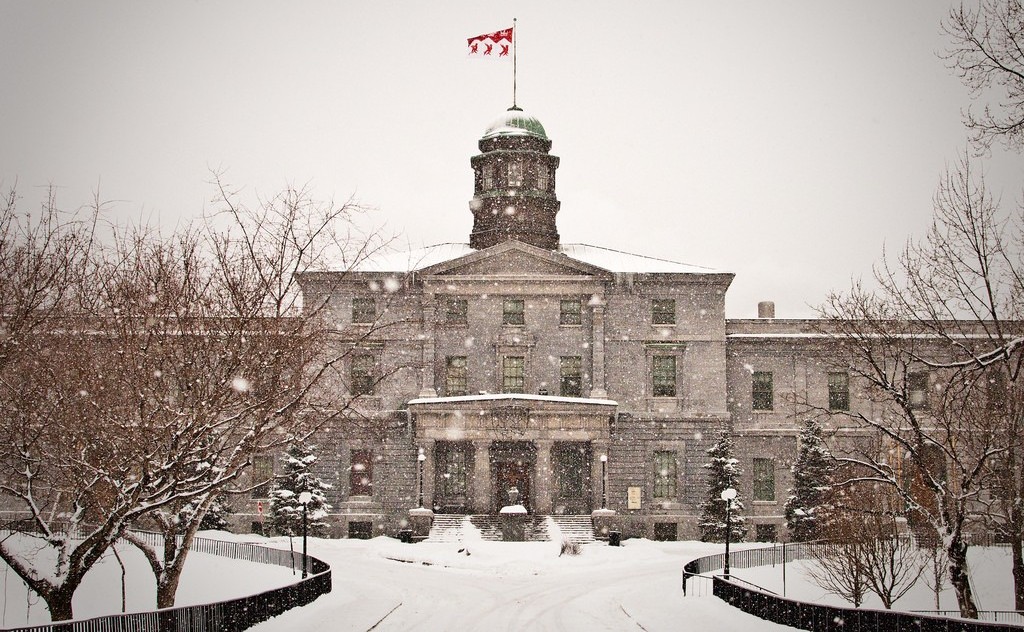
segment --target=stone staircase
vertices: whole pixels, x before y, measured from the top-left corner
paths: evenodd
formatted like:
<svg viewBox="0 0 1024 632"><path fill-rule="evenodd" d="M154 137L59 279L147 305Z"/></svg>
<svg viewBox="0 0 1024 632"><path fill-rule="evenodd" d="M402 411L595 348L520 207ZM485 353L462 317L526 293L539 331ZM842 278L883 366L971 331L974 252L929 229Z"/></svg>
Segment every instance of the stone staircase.
<svg viewBox="0 0 1024 632"><path fill-rule="evenodd" d="M463 514L435 514L428 536L425 541L436 542L459 542L469 539L478 539L479 535L475 528L469 521L467 516Z"/></svg>
<svg viewBox="0 0 1024 632"><path fill-rule="evenodd" d="M562 539L570 540L583 544L595 541L593 521L590 515L552 515L550 518L556 526L561 535Z"/></svg>
<svg viewBox="0 0 1024 632"><path fill-rule="evenodd" d="M474 540L501 541L502 537L500 517L496 515L478 514L473 515L455 514L435 514L429 534L425 541L434 542L462 542ZM567 539L582 543L595 542L592 521L590 515L574 516L550 516L530 515L525 526L525 541L545 541Z"/></svg>

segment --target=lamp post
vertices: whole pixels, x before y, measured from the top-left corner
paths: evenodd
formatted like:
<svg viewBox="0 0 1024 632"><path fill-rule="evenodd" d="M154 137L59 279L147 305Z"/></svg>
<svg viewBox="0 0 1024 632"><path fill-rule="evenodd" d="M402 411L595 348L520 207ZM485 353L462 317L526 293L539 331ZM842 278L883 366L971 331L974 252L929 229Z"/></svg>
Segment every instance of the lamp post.
<svg viewBox="0 0 1024 632"><path fill-rule="evenodd" d="M736 489L730 487L722 491L720 496L726 503L726 524L725 547L725 553L723 574L725 579L728 580L730 576L730 563L729 559L730 555L731 523L731 507L732 501L737 495Z"/></svg>
<svg viewBox="0 0 1024 632"><path fill-rule="evenodd" d="M302 547L302 578L304 579L308 576L307 549L307 531L308 521L307 516L309 503L312 499L312 493L305 491L300 493L298 499L303 509L302 536L303 534Z"/></svg>
<svg viewBox="0 0 1024 632"><path fill-rule="evenodd" d="M419 500L418 507L422 508L423 506L424 464L426 456L422 447L419 448L417 457L418 463L418 479L419 477L418 494Z"/></svg>
<svg viewBox="0 0 1024 632"><path fill-rule="evenodd" d="M607 472L606 470L608 458L606 454L602 454L600 458L602 469L602 501L601 508L606 510L607 498Z"/></svg>

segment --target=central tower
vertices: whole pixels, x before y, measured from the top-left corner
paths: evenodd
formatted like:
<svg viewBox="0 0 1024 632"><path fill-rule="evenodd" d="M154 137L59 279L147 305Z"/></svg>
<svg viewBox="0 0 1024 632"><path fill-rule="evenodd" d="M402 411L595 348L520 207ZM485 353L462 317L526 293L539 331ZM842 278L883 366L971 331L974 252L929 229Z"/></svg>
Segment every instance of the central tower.
<svg viewBox="0 0 1024 632"><path fill-rule="evenodd" d="M560 206L555 194L555 174L560 158L549 154L552 143L538 120L514 106L488 127L478 145L481 153L471 159L474 175L474 197L469 204L475 221L470 237L470 247L483 249L507 240L516 240L549 250L558 249L559 241L555 218Z"/></svg>

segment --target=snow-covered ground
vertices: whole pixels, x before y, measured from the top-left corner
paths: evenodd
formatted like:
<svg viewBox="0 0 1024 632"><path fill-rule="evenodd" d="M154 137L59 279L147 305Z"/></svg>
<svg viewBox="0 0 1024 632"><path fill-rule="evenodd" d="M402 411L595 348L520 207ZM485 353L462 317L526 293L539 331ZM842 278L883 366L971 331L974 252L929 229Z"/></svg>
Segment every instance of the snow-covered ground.
<svg viewBox="0 0 1024 632"><path fill-rule="evenodd" d="M187 559L177 594L177 605L194 605L215 602L240 597L291 584L298 580L289 568L234 560L228 558L192 552ZM114 555L108 552L86 576L73 601L75 618L82 619L121 612L122 570ZM44 601L27 590L26 586L5 563L0 562L0 596L4 597L0 609L0 628L20 627L50 622L50 617ZM155 579L142 554L134 546L123 544L117 546L117 551L125 565L126 612L154 611L156 605ZM232 537L221 532L213 532L212 537Z"/></svg>
<svg viewBox="0 0 1024 632"><path fill-rule="evenodd" d="M968 550L968 557L972 587L979 610L1013 610L1014 601L1013 597L1009 548L1001 547L973 547ZM746 569L732 569L732 575L781 595L800 600L842 607L851 607L850 603L835 595L827 592L806 578L803 568L813 562L801 560L787 564L784 583L782 566L763 566ZM893 609L905 611L922 611L935 610L934 593L922 576L907 593L893 605ZM958 610L958 605L952 589L947 582L940 594L940 610ZM882 609L882 603L874 594L868 594L862 607Z"/></svg>
<svg viewBox="0 0 1024 632"><path fill-rule="evenodd" d="M721 545L692 542L656 542L632 539L615 548L603 543L586 544L578 556L559 556L560 544L483 542L403 544L387 537L370 540L310 540L310 553L333 566L333 592L302 608L296 609L254 628L258 632L328 629L337 630L645 630L649 632L683 629L754 632L788 629L745 614L708 595L708 581L691 582L691 596L684 597L680 589L682 565L693 558L721 551ZM295 581L290 570L195 554L189 558L179 595L179 604L203 603L253 593ZM1007 549L972 549L973 582L983 609L1009 609L1012 600ZM111 557L90 575L74 605L82 618L120 609L120 568ZM128 610L145 610L153 604L152 580L140 557L125 546L123 557L129 570ZM788 564L785 591L790 598L846 605L801 576L802 562ZM25 624L26 589L8 570L3 576L6 592L1 628ZM733 575L782 594L782 568L733 569ZM896 605L905 610L933 608L931 592L922 584ZM219 533L203 535L288 548L288 539ZM29 612L31 623L47 620L43 603L36 603ZM954 607L951 593L946 590L943 607Z"/></svg>
<svg viewBox="0 0 1024 632"><path fill-rule="evenodd" d="M717 632L790 629L749 616L710 596L682 597L681 567L692 558L719 551L722 546L691 542L665 543L628 539L621 548L599 543L584 545L579 556L559 556L560 543L518 543L484 542L402 544L384 537L368 541L350 540L318 540L311 552L333 566L333 592L304 608L296 609L252 629L261 632L326 629L343 630L489 630L560 630L583 631L608 630L713 630Z"/></svg>

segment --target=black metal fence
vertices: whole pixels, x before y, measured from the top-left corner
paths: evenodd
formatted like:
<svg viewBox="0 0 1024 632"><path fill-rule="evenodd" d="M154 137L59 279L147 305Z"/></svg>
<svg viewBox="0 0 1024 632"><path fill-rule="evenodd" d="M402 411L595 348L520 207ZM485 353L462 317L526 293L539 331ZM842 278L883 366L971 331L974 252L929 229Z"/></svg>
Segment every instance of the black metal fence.
<svg viewBox="0 0 1024 632"><path fill-rule="evenodd" d="M331 566L320 560L307 555L309 576L291 585L236 599L210 604L164 609L151 612L111 615L84 620L51 623L32 627L11 629L11 632L236 632L247 629L293 608L308 604L332 590ZM246 561L302 569L302 554L245 543L227 542L195 537L191 550ZM152 545L163 541L158 534L135 533Z"/></svg>
<svg viewBox="0 0 1024 632"><path fill-rule="evenodd" d="M989 632L1000 630L1020 632L1021 628L1010 624L989 623L971 620L945 618L897 611L834 607L792 600L745 587L716 576L713 585L713 594L745 612L769 621L806 630L820 630L841 629L845 632Z"/></svg>
<svg viewBox="0 0 1024 632"><path fill-rule="evenodd" d="M787 599L755 587L748 587L715 575L711 592L731 605L760 618L777 623L807 630L841 629L845 632L990 632L994 630L1012 630L1020 632L1022 627L1010 623L1020 621L1013 612L1005 612L1001 622L948 618L958 616L958 612L930 614L880 610L835 607ZM831 545L822 543L792 543L730 552L730 568L741 568L773 565L810 558L815 549ZM707 580L701 574L722 568L724 564L724 553L695 559L685 564L683 572L683 592L692 594L699 584L695 580ZM1000 613L987 611L980 614L980 618L998 621Z"/></svg>

